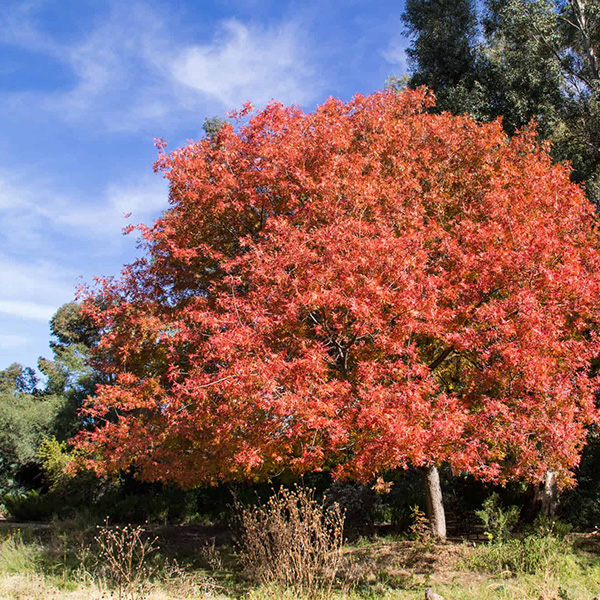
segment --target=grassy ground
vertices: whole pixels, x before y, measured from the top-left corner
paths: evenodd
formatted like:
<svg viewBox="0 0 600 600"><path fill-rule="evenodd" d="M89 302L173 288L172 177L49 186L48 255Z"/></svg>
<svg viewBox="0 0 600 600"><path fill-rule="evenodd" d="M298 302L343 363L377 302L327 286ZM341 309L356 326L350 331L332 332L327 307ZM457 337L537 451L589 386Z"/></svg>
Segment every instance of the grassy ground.
<svg viewBox="0 0 600 600"><path fill-rule="evenodd" d="M525 600L591 600L600 596L600 564L594 537L578 536L559 543L535 540L530 547L520 543L491 546L458 542L436 545L427 540L407 540L388 538L362 538L345 545L342 567L336 588L328 598L405 600L411 598L424 598L426 587L450 600L500 599ZM0 525L0 598L15 600L88 600L119 598L119 583L106 569L106 560L101 558L93 542L94 528L82 523L55 523L45 527ZM121 585L121 598L158 600L196 598L265 600L269 598L295 598L293 594L255 584L245 579L239 571L227 530L198 527L170 528L153 530L150 537L159 536L160 550L150 555L133 586Z"/></svg>

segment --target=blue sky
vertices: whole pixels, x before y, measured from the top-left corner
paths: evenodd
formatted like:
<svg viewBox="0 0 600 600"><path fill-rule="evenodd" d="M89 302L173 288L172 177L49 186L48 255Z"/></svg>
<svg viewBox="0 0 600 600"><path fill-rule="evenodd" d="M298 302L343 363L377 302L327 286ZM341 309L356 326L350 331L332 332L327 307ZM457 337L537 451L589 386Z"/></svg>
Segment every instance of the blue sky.
<svg viewBox="0 0 600 600"><path fill-rule="evenodd" d="M136 255L135 237L120 234L126 223L151 222L167 205L167 184L151 171L156 155L153 138L165 138L173 149L201 136L205 117L223 114L249 100L260 107L272 98L310 110L330 96L350 99L356 92L368 93L384 86L387 76L406 72L405 46L401 22L402 2L355 0L310 0L298 2L279 0L130 0L3 0L0 16L0 331L0 369L15 361L34 367L39 356L50 356L48 320L60 305L72 299L77 285L97 275L113 275Z"/></svg>

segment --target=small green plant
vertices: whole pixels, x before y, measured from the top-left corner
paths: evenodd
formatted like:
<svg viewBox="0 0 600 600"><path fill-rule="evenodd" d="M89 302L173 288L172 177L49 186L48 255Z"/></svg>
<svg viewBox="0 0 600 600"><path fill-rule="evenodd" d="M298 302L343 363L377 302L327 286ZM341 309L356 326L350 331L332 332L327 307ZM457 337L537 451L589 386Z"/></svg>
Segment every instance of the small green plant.
<svg viewBox="0 0 600 600"><path fill-rule="evenodd" d="M379 569L375 575L376 581L389 590L396 590L405 589L412 584L412 575L389 573L387 570Z"/></svg>
<svg viewBox="0 0 600 600"><path fill-rule="evenodd" d="M558 587L557 594L558 600L571 600L571 597L567 590L562 587Z"/></svg>
<svg viewBox="0 0 600 600"><path fill-rule="evenodd" d="M433 545L433 538L428 518L418 505L411 506L411 519L412 523L409 528L411 536L414 541L413 549L419 553L429 551Z"/></svg>
<svg viewBox="0 0 600 600"><path fill-rule="evenodd" d="M476 511L476 515L480 518L485 528L485 534L489 542L503 542L509 539L516 526L519 516L519 509L516 505L503 508L498 494L494 493L484 501L481 511Z"/></svg>

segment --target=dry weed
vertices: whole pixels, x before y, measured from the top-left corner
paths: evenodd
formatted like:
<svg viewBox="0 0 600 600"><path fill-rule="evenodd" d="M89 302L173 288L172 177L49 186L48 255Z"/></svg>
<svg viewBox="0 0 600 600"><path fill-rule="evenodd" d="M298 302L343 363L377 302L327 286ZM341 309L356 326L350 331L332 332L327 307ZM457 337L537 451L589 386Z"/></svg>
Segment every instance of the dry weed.
<svg viewBox="0 0 600 600"><path fill-rule="evenodd" d="M139 600L148 596L149 584L155 574L155 570L151 564L151 558L158 550L157 538L148 538L144 528L140 526L127 525L123 527L117 526L112 527L106 522L103 526L99 526L94 540L98 548L99 566L99 572L100 576L116 586L119 600Z"/></svg>
<svg viewBox="0 0 600 600"><path fill-rule="evenodd" d="M313 490L297 487L291 490L283 489L273 495L265 504L250 508L238 506L239 518L239 546L240 558L245 571L254 580L268 586L275 585L287 590L292 589L301 597L314 598L329 597L342 560L344 515L337 504L326 508L315 499Z"/></svg>

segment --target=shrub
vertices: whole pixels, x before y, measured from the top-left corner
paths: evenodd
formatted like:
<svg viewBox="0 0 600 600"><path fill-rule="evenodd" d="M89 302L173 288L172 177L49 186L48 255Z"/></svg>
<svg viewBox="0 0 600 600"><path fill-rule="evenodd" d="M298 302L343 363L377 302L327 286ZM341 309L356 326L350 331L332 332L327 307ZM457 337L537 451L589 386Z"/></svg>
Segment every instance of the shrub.
<svg viewBox="0 0 600 600"><path fill-rule="evenodd" d="M430 551L434 545L434 541L429 521L425 513L421 510L419 506L416 505L411 508L411 513L412 523L409 529L413 542L413 550L418 553L421 553Z"/></svg>
<svg viewBox="0 0 600 600"><path fill-rule="evenodd" d="M48 520L60 511L61 503L59 498L54 492L41 493L38 489L26 492L18 493L8 493L3 495L1 499L2 504L11 517L19 521L43 521Z"/></svg>
<svg viewBox="0 0 600 600"><path fill-rule="evenodd" d="M548 521L538 523L536 530L522 537L504 540L497 538L489 543L475 548L466 561L468 566L477 570L495 573L502 572L536 574L546 577L561 570L565 565L570 554L571 546L566 537L566 530L562 524Z"/></svg>
<svg viewBox="0 0 600 600"><path fill-rule="evenodd" d="M248 508L238 506L239 550L241 563L246 573L255 580L268 586L276 586L286 590L294 589L300 597L316 598L329 596L341 562L343 537L344 515L337 504L326 507L315 499L313 490L297 487L293 489L283 489L269 498L266 504Z"/></svg>
<svg viewBox="0 0 600 600"><path fill-rule="evenodd" d="M511 506L503 510L498 493L494 493L483 502L482 510L476 511L477 516L481 519L485 528L485 533L490 541L506 541L515 528L519 518L519 508L516 506Z"/></svg>

